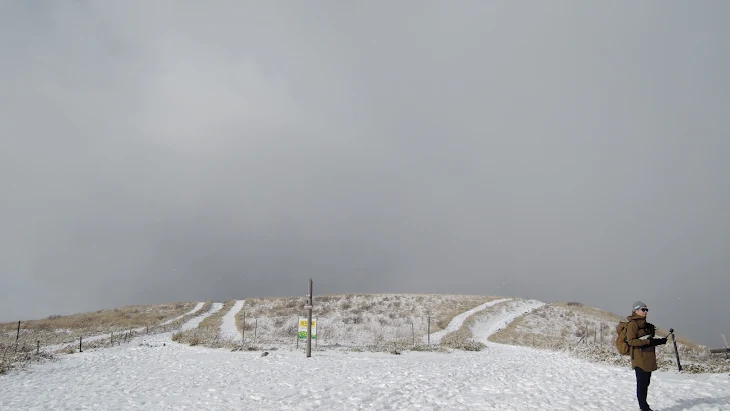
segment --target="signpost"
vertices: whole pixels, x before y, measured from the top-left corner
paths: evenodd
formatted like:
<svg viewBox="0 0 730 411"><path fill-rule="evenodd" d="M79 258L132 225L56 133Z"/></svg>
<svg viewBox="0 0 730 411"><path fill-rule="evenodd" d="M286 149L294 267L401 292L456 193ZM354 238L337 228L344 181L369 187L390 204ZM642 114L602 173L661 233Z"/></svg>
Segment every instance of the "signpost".
<svg viewBox="0 0 730 411"><path fill-rule="evenodd" d="M309 280L309 284L308 301L306 307L308 311L308 320L306 325L307 327L307 342L306 357L311 357L311 350L312 328L312 323L313 289L313 282L311 278Z"/></svg>

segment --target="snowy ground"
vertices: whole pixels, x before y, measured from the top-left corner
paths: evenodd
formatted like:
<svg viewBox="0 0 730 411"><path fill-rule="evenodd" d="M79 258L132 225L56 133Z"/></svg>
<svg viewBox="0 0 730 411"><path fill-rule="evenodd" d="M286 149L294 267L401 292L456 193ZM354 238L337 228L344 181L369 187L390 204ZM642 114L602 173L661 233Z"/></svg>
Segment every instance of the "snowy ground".
<svg viewBox="0 0 730 411"><path fill-rule="evenodd" d="M235 342L241 342L242 337L241 332L237 329L235 320L235 316L240 312L243 307L245 300L237 300L229 311L229 312L224 315L222 319L221 330L221 337L225 340L231 340Z"/></svg>
<svg viewBox="0 0 730 411"><path fill-rule="evenodd" d="M314 351L308 359L302 351L273 350L266 358L255 352L235 352L171 343L171 333L136 338L131 344L63 356L61 361L34 366L28 371L13 371L0 378L0 410L81 409L110 410L150 409L159 410L413 410L636 410L634 373L629 367L615 367L586 362L560 353L491 343L481 352L456 351L451 353L405 352L401 355L336 351ZM649 402L656 410L730 410L730 379L726 374L704 375L685 375L658 372L654 374L649 392ZM532 307L520 305L510 312L495 311L472 327L475 338L485 342L492 331ZM458 330L459 318L450 327Z"/></svg>

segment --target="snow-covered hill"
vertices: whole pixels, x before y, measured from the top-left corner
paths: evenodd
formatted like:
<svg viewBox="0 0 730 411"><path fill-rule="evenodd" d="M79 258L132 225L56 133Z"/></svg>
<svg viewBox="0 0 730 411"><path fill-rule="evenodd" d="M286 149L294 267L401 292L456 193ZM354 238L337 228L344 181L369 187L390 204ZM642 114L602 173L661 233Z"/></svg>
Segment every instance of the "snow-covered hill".
<svg viewBox="0 0 730 411"><path fill-rule="evenodd" d="M617 322L626 319L577 302L545 304L516 319L491 337L491 341L508 344L532 347L564 352L589 360L621 365L626 364L627 358L618 354L614 346ZM719 356L710 354L708 349L693 343L680 336L677 341L684 372L730 372L730 362ZM657 347L658 364L661 370L676 370L677 366L674 351L671 344ZM661 336L668 335L667 331L659 328L656 333Z"/></svg>
<svg viewBox="0 0 730 411"><path fill-rule="evenodd" d="M350 294L315 296L314 317L317 321L317 334L314 349L345 349L361 351L446 350L452 349L481 350L487 342L483 336L488 333L493 342L559 351L586 359L620 365L626 363L626 358L617 354L613 345L615 325L621 317L578 303L547 303L526 299L465 295L429 294ZM7 369L9 362L16 364L42 360L33 356L34 337L40 336L41 353L78 352L78 336L84 336L84 348L110 347L112 341L111 332L115 331L114 343L118 344L138 335L175 331L174 340L185 344L202 345L212 348L280 349L293 349L297 347L296 335L298 319L306 315L303 309L304 297L278 297L228 301L224 303L180 303L172 305L142 306L23 323L18 355L14 351L14 336L7 323L0 341L0 350L4 353L0 369ZM707 349L680 338L679 346L684 368L688 372L730 372L730 363L719 356L712 356ZM658 348L660 369L667 370L677 368L671 345ZM100 325L90 327L87 321L77 320L97 318L92 324L106 324L106 333ZM108 312L124 319L119 326L114 324ZM135 322L146 326L118 331ZM244 311L246 315L244 344L241 332ZM47 331L59 331L61 324L71 328L61 333ZM63 344L47 344L54 341L67 341Z"/></svg>
<svg viewBox="0 0 730 411"><path fill-rule="evenodd" d="M264 356L259 352L235 351L175 343L170 332L135 337L131 342L108 348L61 356L60 361L31 366L27 371L11 371L0 378L0 409L26 410L37 409L71 410L89 408L111 410L147 409L164 410L194 409L199 410L237 409L242 410L395 410L415 409L428 410L603 410L636 409L634 374L630 367L592 362L561 352L495 343L499 333L521 334L526 323L550 306L535 300L510 299L479 304L452 318L441 333L442 339L460 333L486 345L483 351L418 352L405 350L396 356L385 352L356 352L336 349L316 350L307 359L301 349L275 349ZM681 374L659 371L654 374L648 400L656 410L730 410L730 380L726 374ZM187 321L182 327L192 330L215 310L222 304Z"/></svg>

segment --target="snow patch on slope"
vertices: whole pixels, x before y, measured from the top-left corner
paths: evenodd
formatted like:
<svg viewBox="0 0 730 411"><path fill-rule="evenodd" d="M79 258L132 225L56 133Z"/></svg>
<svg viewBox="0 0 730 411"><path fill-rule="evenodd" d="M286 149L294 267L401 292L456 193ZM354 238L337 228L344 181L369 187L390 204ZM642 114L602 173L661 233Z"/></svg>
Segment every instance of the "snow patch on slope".
<svg viewBox="0 0 730 411"><path fill-rule="evenodd" d="M222 319L221 330L221 337L224 339L228 339L240 342L241 340L241 333L237 330L236 321L236 315L240 312L244 305L245 300L237 300L228 313L225 314Z"/></svg>

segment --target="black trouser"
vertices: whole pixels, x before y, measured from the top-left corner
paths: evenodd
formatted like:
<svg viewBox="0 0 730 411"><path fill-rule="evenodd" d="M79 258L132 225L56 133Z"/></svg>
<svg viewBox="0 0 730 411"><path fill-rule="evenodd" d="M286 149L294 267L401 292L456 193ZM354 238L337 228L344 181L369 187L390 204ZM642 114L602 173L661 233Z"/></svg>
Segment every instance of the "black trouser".
<svg viewBox="0 0 730 411"><path fill-rule="evenodd" d="M646 400L652 372L647 372L643 370L639 367L635 367L636 378L637 384L637 397L639 404L641 410L650 410L649 406Z"/></svg>

